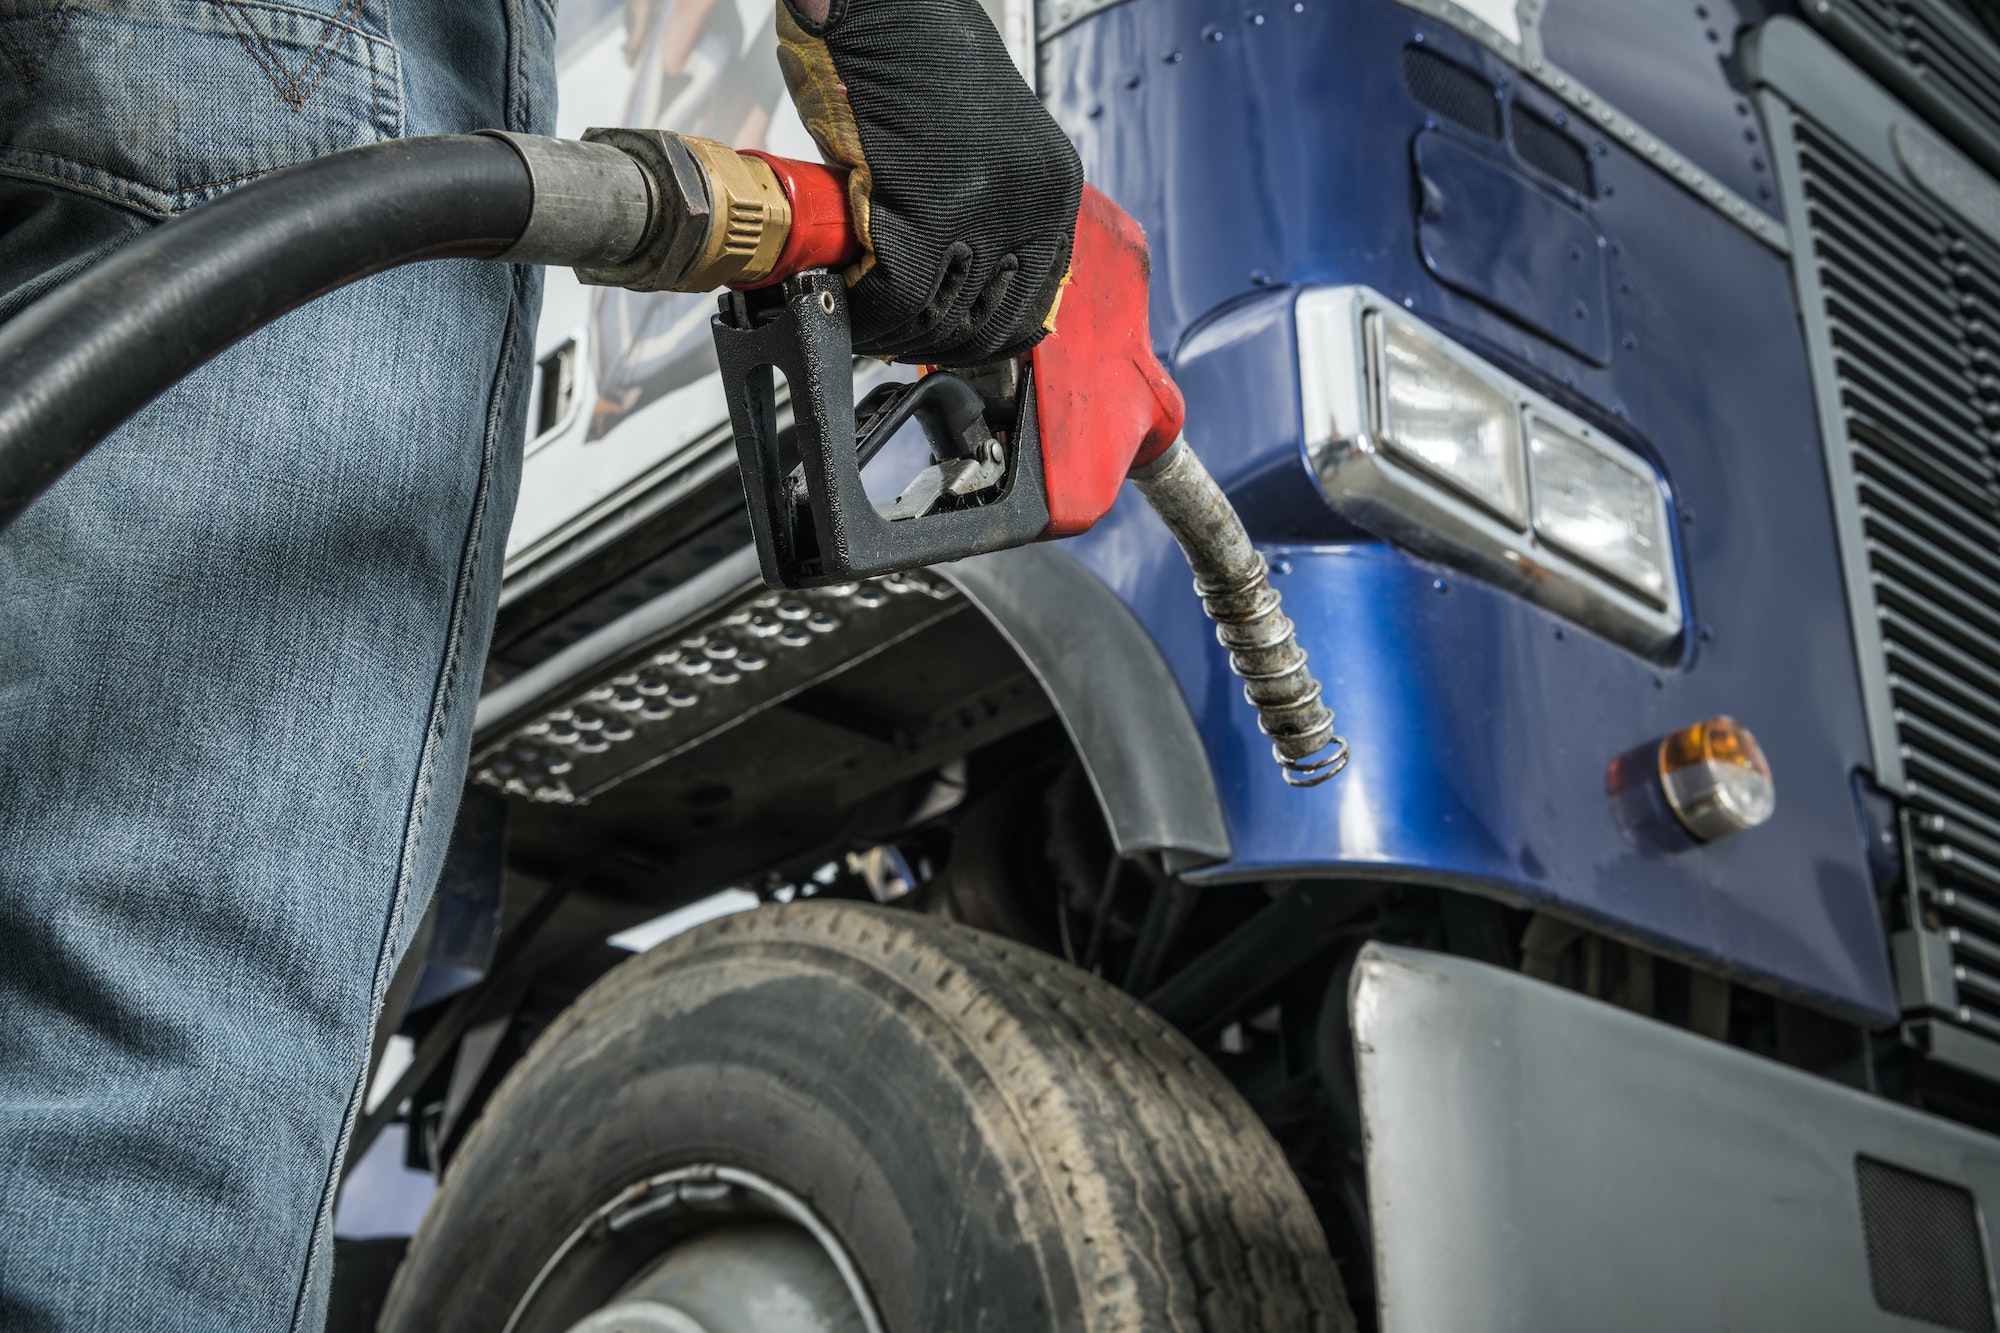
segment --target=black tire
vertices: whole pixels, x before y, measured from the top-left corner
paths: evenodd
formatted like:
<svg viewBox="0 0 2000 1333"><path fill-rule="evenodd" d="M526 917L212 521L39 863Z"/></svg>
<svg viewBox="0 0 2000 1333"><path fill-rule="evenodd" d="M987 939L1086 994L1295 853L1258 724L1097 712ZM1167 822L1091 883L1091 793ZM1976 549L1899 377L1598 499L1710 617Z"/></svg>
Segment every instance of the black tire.
<svg viewBox="0 0 2000 1333"><path fill-rule="evenodd" d="M395 1282L381 1326L385 1333L496 1333L560 1243L620 1188L690 1162L714 1162L758 1173L807 1201L847 1248L891 1333L1166 1330L1182 1333L1332 1333L1355 1327L1317 1220L1279 1148L1239 1095L1189 1042L1122 992L1054 958L972 929L908 913L840 903L759 909L707 925L622 965L580 998L509 1075L460 1150Z"/></svg>

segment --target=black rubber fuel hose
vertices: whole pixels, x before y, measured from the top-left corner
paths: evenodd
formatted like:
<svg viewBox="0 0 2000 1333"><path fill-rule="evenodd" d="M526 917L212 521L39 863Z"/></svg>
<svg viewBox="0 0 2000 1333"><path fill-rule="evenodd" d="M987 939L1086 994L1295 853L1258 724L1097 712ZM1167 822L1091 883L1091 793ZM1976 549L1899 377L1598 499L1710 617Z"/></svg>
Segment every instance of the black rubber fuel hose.
<svg viewBox="0 0 2000 1333"><path fill-rule="evenodd" d="M535 195L530 172L519 151L498 137L464 135L402 139L348 150L273 173L162 224L0 326L0 529L4 527L98 442L173 383L245 336L322 294L377 272L419 260L457 256L493 258L509 250L527 227Z"/></svg>

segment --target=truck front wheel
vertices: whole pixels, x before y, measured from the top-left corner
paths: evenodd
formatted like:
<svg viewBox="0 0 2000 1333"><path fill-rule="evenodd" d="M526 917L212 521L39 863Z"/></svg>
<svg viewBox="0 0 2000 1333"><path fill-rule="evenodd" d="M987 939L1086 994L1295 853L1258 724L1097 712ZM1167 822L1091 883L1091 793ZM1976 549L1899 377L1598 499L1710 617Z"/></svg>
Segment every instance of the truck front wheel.
<svg viewBox="0 0 2000 1333"><path fill-rule="evenodd" d="M1022 945L910 913L831 903L798 903L718 920L622 965L581 998L510 1074L457 1155L392 1290L380 1327L388 1333L934 1333L1141 1330L1259 1333L1349 1330L1354 1326L1316 1218L1278 1147L1237 1093L1180 1034L1108 984Z"/></svg>

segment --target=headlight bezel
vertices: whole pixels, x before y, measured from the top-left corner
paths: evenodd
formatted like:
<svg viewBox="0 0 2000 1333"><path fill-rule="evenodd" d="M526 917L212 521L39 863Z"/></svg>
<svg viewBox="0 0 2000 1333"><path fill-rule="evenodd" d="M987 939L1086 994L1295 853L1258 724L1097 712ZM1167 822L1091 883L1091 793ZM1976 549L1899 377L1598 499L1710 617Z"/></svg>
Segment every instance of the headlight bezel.
<svg viewBox="0 0 2000 1333"><path fill-rule="evenodd" d="M1294 312L1306 454L1324 497L1338 510L1399 545L1512 591L1620 645L1658 661L1673 654L1685 629L1677 538L1666 481L1648 460L1365 286L1308 288L1297 297ZM1511 402L1526 494L1520 522L1479 501L1385 439L1379 337L1372 329L1392 324ZM1537 421L1652 485L1664 587L1657 603L1622 577L1544 535L1535 523L1539 505L1530 432Z"/></svg>

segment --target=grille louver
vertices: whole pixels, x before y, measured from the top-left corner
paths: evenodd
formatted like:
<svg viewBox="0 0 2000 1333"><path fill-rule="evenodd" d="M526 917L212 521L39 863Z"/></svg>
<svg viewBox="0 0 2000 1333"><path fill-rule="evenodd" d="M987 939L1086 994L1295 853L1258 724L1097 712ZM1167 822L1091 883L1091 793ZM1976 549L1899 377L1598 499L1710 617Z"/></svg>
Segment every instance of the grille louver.
<svg viewBox="0 0 2000 1333"><path fill-rule="evenodd" d="M2000 171L2000 39L1992 25L2000 16L1978 14L1976 0L1819 0L1799 9L1854 58L1993 171Z"/></svg>
<svg viewBox="0 0 2000 1333"><path fill-rule="evenodd" d="M1880 648L1863 632L1864 652L1879 651L1906 795L1913 884L1902 927L1928 939L1938 961L1904 997L1915 1013L2000 1042L2000 430L2000 248L1803 116L1791 122L1808 248L1799 258L1816 276L1858 515L1849 535L1860 537L1868 591L1855 605L1871 608Z"/></svg>

